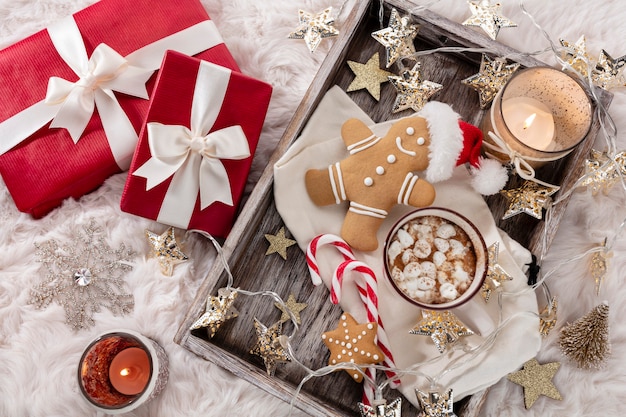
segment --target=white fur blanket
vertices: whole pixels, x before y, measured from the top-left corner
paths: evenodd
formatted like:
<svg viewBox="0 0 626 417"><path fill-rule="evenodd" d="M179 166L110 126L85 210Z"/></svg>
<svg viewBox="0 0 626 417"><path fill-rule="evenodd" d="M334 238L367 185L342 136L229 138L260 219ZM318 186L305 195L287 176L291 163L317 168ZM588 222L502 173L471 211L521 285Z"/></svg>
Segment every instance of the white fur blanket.
<svg viewBox="0 0 626 417"><path fill-rule="evenodd" d="M170 357L170 380L160 397L129 416L240 416L287 415L288 405L174 344L171 340L215 255L206 241L190 237L186 246L191 260L177 267L172 277L161 276L156 261L147 258L148 246L144 238L144 228L162 233L164 226L119 212L119 202L126 174L111 177L102 187L77 201L69 201L39 221L17 211L4 185L0 185L0 417L96 416L81 398L76 381L76 366L82 350L94 336L111 328L132 328L161 342ZM622 319L626 312L620 301L626 298L626 288L622 288L620 272L626 265L626 240L618 235L613 248L614 255L599 298L595 296L588 257L562 266L550 279L551 290L559 298L558 328L580 317L604 299L610 303L610 327L613 350L605 368L595 371L581 371L559 353L557 330L544 340L538 359L542 362L562 361L562 365L553 381L564 397L560 402L542 396L529 411L524 410L522 388L504 379L492 388L482 412L486 416L545 416L621 415L626 397L626 327ZM244 73L273 84L274 94L247 188L251 190L333 40L325 40L313 55L301 41L287 40L287 34L296 27L298 8L317 12L331 4L339 9L342 0L267 0L202 0ZM121 318L106 310L95 315L95 327L74 333L64 322L64 310L55 304L41 311L28 304L30 288L44 277L36 258L34 243L54 238L62 243L70 243L71 235L92 217L107 231L106 240L115 248L123 242L138 253L134 269L126 278L128 290L135 296L134 312ZM614 57L625 55L626 10L620 2L525 0L526 7L556 43L560 37L574 42L584 33L590 55L595 59L603 48ZM611 240L626 214L626 193L616 186L608 196L576 192L543 267L545 271L601 242L606 236ZM0 0L0 48L8 45L88 5L94 0ZM502 29L497 40L523 51L535 51L547 47L546 41L519 8L516 1L503 1L503 14L520 25L516 29ZM618 150L626 149L626 89L617 89L610 112L618 127ZM464 0L439 0L431 9L459 23L471 15ZM605 149L600 138L596 148ZM341 17L334 26L342 29ZM548 54L540 58L554 62Z"/></svg>

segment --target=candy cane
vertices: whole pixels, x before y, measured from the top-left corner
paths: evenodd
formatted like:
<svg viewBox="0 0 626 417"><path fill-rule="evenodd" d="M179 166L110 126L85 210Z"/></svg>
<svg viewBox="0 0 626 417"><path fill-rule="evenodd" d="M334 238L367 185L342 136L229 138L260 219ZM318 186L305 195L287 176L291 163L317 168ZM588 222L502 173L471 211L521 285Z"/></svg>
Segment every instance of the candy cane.
<svg viewBox="0 0 626 417"><path fill-rule="evenodd" d="M384 364L388 367L395 368L395 363L392 355L388 338L384 329L384 325L378 313L377 279L375 274L371 268L366 264L360 261L354 260L347 260L338 266L333 275L331 283L331 301L335 304L339 304L341 297L341 291L345 275L353 271L359 272L364 279L360 280L355 280L359 293L360 297L366 308L367 320L378 324L378 345L385 356ZM387 376L393 379L396 375L394 372L388 371ZM392 379L391 385L395 388L399 383Z"/></svg>
<svg viewBox="0 0 626 417"><path fill-rule="evenodd" d="M344 260L355 259L355 257L349 245L338 236L330 234L324 234L316 237L308 244L306 258L313 284L316 286L320 285L322 282L316 256L317 254L317 250L322 246L331 244L343 255Z"/></svg>

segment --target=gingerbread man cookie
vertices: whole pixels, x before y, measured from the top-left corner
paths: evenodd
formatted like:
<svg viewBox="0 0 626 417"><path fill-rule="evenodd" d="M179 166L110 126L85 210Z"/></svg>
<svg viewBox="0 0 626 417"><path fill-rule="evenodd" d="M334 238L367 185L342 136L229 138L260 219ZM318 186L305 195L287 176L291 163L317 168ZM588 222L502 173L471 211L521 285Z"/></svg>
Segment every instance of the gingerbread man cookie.
<svg viewBox="0 0 626 417"><path fill-rule="evenodd" d="M400 204L422 207L432 204L436 194L432 183L445 180L451 177L455 166L468 162L471 166L476 178L471 185L483 194L491 194L502 188L508 177L505 169L497 161L483 160L480 156L483 135L479 129L459 120L459 116L447 104L429 101L417 115L399 120L392 124L385 136L379 138L360 120L350 119L342 126L341 135L349 153L348 157L323 169L309 169L305 175L305 183L308 194L314 203L319 206L349 202L349 207L340 232L342 238L354 249L373 252L378 246L377 231L393 206ZM487 170L482 169L482 165L490 165Z"/></svg>

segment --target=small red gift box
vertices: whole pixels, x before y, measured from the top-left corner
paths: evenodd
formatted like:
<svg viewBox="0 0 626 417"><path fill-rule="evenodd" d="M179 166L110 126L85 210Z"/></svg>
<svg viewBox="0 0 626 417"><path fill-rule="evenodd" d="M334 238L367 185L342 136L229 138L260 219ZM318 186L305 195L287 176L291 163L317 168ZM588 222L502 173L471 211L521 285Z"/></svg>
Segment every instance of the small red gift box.
<svg viewBox="0 0 626 417"><path fill-rule="evenodd" d="M272 87L263 82L219 66L174 52L168 52L160 70L148 113L131 166L121 202L122 210L169 225L187 229L200 229L218 237L226 237L232 226L243 191L271 97Z"/></svg>
<svg viewBox="0 0 626 417"><path fill-rule="evenodd" d="M0 97L4 98L0 111L0 172L19 210L40 218L68 197L77 198L99 186L107 177L128 168L148 106L148 95L154 84L153 72L159 68L166 50L173 49L237 70L237 65L222 40L215 26L198 0L102 0L44 30L0 51Z"/></svg>

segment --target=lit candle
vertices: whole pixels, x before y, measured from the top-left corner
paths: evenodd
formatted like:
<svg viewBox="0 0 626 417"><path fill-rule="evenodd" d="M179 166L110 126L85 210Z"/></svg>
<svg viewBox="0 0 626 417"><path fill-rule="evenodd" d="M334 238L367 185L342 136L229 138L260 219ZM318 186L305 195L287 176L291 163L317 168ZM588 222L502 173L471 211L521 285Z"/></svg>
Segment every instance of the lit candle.
<svg viewBox="0 0 626 417"><path fill-rule="evenodd" d="M109 378L112 386L119 392L126 395L135 395L141 393L147 385L150 377L150 362L147 352L140 348L132 347L123 350L114 357L109 368Z"/></svg>
<svg viewBox="0 0 626 417"><path fill-rule="evenodd" d="M529 97L514 97L502 102L502 116L507 126L513 135L519 140L531 148L539 150L551 150L554 145L554 139L555 129L553 117L548 107L539 101Z"/></svg>

